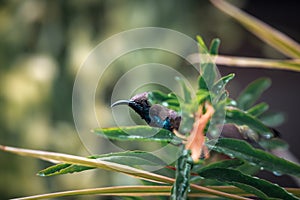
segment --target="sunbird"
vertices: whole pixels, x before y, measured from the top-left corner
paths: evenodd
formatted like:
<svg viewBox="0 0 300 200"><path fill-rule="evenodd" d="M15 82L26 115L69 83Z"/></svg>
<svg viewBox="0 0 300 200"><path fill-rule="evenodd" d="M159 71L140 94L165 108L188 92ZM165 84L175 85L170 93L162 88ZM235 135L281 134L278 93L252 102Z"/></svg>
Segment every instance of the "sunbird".
<svg viewBox="0 0 300 200"><path fill-rule="evenodd" d="M126 105L133 109L142 119L146 121L147 124L153 127L157 127L166 129L170 131L177 130L179 129L180 124L181 120L181 116L175 111L158 104L155 104L151 105L148 98L148 92L143 92L145 93L138 94L134 96L129 100L120 100L112 104L111 107L117 106L120 105Z"/></svg>

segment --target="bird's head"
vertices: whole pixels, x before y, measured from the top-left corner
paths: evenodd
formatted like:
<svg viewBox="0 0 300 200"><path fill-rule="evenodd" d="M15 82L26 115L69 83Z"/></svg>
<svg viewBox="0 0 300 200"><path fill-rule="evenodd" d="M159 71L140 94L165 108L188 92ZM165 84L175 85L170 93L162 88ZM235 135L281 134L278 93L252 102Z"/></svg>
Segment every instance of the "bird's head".
<svg viewBox="0 0 300 200"><path fill-rule="evenodd" d="M110 106L113 107L120 105L126 105L132 108L135 112L139 114L142 119L143 119L149 124L151 120L149 115L149 111L151 106L151 104L148 99L148 92L143 92L145 93L138 94L134 96L129 100L121 100L117 101Z"/></svg>

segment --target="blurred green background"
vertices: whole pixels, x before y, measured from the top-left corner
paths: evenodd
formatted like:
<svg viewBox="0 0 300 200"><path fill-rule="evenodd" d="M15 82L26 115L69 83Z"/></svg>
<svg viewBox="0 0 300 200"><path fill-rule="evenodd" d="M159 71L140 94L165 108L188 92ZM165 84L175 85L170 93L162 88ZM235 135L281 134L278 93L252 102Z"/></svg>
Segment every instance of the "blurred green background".
<svg viewBox="0 0 300 200"><path fill-rule="evenodd" d="M197 35L201 35L208 44L211 39L217 37L221 39L220 54L255 57L276 58L284 58L283 56L263 43L233 20L214 7L207 1L143 1L125 1L117 0L113 1L79 0L54 1L35 0L19 1L1 1L0 8L0 120L0 143L6 145L60 152L84 156L88 155L77 134L72 115L72 89L76 74L81 64L95 46L112 35L129 29L148 26L170 28L181 32L193 38ZM124 185L138 182L131 178L118 174L113 174L99 170L70 175L44 178L34 174L50 164L36 159L22 157L0 152L0 198L4 199L47 192L115 185ZM219 66L222 75L231 72L236 73L236 78L229 86L229 90L232 97L237 96L238 92L251 81L261 76L271 77L273 82L272 88L263 95L262 100L268 102L273 110L285 112L286 121L277 129L282 133L282 137L289 142L291 151L299 158L299 105L300 99L299 90L300 74L293 72L273 70L228 68ZM298 15L299 2L295 1L282 2L264 1L232 1L236 5L300 42L300 23ZM107 72L107 78L101 82L97 96L97 108L102 115L107 116L102 124L109 126L113 125L110 107L110 98L113 85L121 74L126 71L118 61L117 66L119 70ZM170 63L181 71L182 63L170 56L158 56L154 61L164 63ZM290 179L268 175L271 180L279 181L284 178L280 185L287 186L295 186ZM138 57L138 63L148 63L149 57ZM124 65L130 68L134 64L127 58ZM187 70L187 74L194 76L193 72Z"/></svg>

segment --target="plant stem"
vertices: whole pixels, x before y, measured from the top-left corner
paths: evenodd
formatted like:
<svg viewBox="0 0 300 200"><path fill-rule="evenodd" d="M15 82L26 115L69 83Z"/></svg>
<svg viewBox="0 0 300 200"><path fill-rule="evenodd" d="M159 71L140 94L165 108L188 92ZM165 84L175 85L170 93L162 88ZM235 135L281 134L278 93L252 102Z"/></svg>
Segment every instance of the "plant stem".
<svg viewBox="0 0 300 200"><path fill-rule="evenodd" d="M182 152L181 156L177 159L176 164L176 179L173 185L171 197L172 200L183 199L187 199L188 194L190 189L190 175L191 167L192 167L190 162L188 162L189 156L189 151L182 148Z"/></svg>
<svg viewBox="0 0 300 200"><path fill-rule="evenodd" d="M295 58L300 58L300 45L295 41L283 33L273 28L267 24L246 13L238 8L227 2L223 0L211 0L212 4L218 8L225 13L232 17L236 20L242 25L262 40L280 52L290 57Z"/></svg>
<svg viewBox="0 0 300 200"><path fill-rule="evenodd" d="M204 58L202 57L207 57L207 55L201 54L199 59L199 54L191 54L188 58L189 61L194 64L199 63L200 63L200 59L209 59L215 62L216 64L221 65L233 67L248 68L260 68L269 69L288 70L293 71L300 72L300 59L273 59L257 58L241 57L231 56L219 55L215 56L211 56L208 58Z"/></svg>

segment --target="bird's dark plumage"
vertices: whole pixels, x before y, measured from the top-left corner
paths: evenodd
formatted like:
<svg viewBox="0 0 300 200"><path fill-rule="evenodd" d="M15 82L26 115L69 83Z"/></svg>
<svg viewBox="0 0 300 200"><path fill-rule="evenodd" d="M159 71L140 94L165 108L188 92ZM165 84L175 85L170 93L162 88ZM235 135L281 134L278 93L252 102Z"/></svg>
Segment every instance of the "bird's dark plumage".
<svg viewBox="0 0 300 200"><path fill-rule="evenodd" d="M178 130L180 125L181 119L181 118L176 111L169 109L161 105L157 104L151 105L151 104L148 99L148 94L149 93L145 92L144 93L138 94L133 97L129 100L120 100L112 104L112 107L119 105L127 105L133 109L136 113L140 115L140 117L146 121L150 126L163 128L171 131L174 129Z"/></svg>

